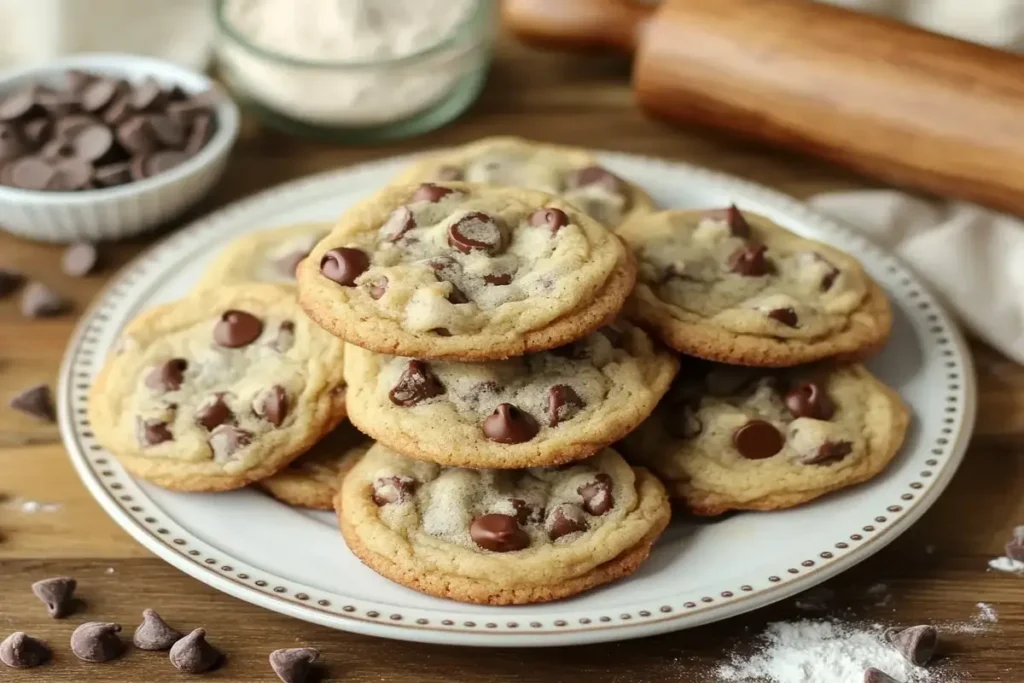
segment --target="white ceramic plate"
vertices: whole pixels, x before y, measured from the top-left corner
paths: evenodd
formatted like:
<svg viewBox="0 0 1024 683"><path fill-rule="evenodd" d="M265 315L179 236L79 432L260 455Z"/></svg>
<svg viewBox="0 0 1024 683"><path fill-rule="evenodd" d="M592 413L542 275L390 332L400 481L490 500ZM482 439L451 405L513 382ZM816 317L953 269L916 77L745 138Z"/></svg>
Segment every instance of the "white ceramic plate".
<svg viewBox="0 0 1024 683"><path fill-rule="evenodd" d="M467 605L421 595L376 575L348 552L330 514L294 510L251 489L221 494L182 494L165 491L130 478L94 439L86 416L87 388L121 328L141 310L185 295L210 258L233 238L259 227L335 217L347 206L389 180L411 158L399 158L325 174L283 185L228 207L172 235L140 256L117 276L84 317L72 340L62 367L58 398L61 430L71 458L87 487L112 518L148 549L191 576L233 596L291 616L343 630L414 641L481 646L548 646L619 640L692 627L761 607L806 589L858 563L893 540L925 512L949 482L965 452L975 413L975 385L969 354L953 323L932 296L901 263L857 235L788 197L750 183L685 165L610 153L600 155L610 169L645 187L661 205L671 207L721 206L730 201L765 214L793 231L834 244L858 257L892 297L896 313L893 338L871 367L911 405L914 417L905 447L886 472L866 484L784 512L742 514L699 526L676 521L657 544L649 561L628 579L574 598L545 605L505 608Z"/></svg>

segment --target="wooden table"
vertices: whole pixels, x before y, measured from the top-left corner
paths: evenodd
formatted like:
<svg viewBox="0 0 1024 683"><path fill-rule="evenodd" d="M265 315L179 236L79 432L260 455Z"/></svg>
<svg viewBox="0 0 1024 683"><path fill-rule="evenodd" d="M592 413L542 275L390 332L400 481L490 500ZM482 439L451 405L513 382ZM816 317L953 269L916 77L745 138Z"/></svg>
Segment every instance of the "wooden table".
<svg viewBox="0 0 1024 683"><path fill-rule="evenodd" d="M804 615L788 602L709 627L638 641L554 650L483 650L408 644L336 632L268 612L212 590L153 557L106 517L73 473L56 429L5 408L8 396L37 382L53 382L75 315L33 322L19 316L15 298L0 302L0 490L7 500L0 504L0 636L21 629L48 639L55 649L55 662L43 670L20 672L0 667L0 681L159 681L180 679L163 656L135 651L113 664L91 665L77 661L66 646L73 627L84 620L118 621L133 630L144 608L154 607L176 625L205 625L213 642L229 655L225 666L209 677L226 681L276 681L265 660L272 649L305 644L321 649L330 681L422 683L542 681L702 683L713 680L709 673L725 652L770 621ZM980 343L972 344L980 381L979 422L968 457L946 494L921 521L883 552L829 583L840 596L839 605L859 617L909 623L971 620L981 600L997 609L1000 621L983 634L955 636L950 645L951 666L978 681L1024 681L1024 578L985 570L989 559L999 555L1014 526L1024 520L1024 370ZM457 123L422 139L387 148L347 149L294 140L247 121L224 182L192 217L269 186L313 172L427 146L462 143L484 135L519 134L566 144L601 147L684 160L741 175L801 197L825 190L866 186L864 182L827 166L731 142L697 131L678 131L643 117L633 106L627 85L628 63L617 58L560 56L538 52L504 41L488 86L479 103ZM81 281L59 273L60 249L0 235L0 264L15 265L73 298L80 312L107 278L155 238L103 247L104 271ZM28 589L32 581L55 575L77 576L86 610L65 621L51 621ZM880 582L888 585L892 601L882 607L862 598L865 588ZM57 511L26 514L20 509L23 499L59 504Z"/></svg>

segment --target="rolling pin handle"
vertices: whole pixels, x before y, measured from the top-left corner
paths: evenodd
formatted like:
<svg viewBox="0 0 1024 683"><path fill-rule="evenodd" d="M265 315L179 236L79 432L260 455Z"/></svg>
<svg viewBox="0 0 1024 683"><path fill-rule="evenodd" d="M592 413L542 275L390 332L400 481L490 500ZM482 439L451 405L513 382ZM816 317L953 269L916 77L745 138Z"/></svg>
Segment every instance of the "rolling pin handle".
<svg viewBox="0 0 1024 683"><path fill-rule="evenodd" d="M530 43L572 50L611 49L632 55L640 42L644 26L653 13L656 5L638 3L631 0L504 0L502 4L503 22L517 37Z"/></svg>

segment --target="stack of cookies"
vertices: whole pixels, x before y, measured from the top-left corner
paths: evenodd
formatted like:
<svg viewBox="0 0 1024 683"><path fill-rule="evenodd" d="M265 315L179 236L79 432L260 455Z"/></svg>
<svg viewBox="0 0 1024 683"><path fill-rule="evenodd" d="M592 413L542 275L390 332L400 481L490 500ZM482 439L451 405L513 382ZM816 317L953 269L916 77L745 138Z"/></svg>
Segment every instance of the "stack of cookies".
<svg viewBox="0 0 1024 683"><path fill-rule="evenodd" d="M587 152L498 137L431 156L343 215L337 224L290 226L248 234L219 256L190 297L144 314L130 324L94 386L89 408L96 435L134 475L176 490L215 491L255 484L291 505L336 509L345 542L368 566L394 581L434 595L487 604L521 604L562 598L630 574L669 522L671 497L698 514L787 507L871 477L884 467L900 446L908 417L898 398L853 361L883 344L892 322L886 298L852 258L737 210L656 213L646 193L605 170Z"/></svg>

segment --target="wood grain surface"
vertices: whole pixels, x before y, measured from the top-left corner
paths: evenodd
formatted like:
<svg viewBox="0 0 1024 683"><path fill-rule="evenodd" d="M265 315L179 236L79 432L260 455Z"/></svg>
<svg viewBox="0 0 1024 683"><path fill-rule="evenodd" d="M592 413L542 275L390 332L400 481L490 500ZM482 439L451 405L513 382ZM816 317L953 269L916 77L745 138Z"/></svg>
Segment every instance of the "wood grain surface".
<svg viewBox="0 0 1024 683"><path fill-rule="evenodd" d="M46 669L21 672L0 667L0 681L98 681L121 682L185 680L169 664L165 654L133 651L111 664L82 664L71 655L67 641L76 624L88 620L116 621L133 631L143 609L152 606L179 628L207 627L210 640L227 654L226 665L208 676L211 680L257 682L277 680L266 662L270 650L302 644L320 648L330 681L421 683L517 683L526 681L704 683L714 681L713 668L734 648L748 652L751 638L769 621L807 616L787 602L711 626L639 641L552 650L473 649L409 644L336 632L271 613L214 591L151 556L105 516L80 483L67 460L55 426L37 422L5 407L9 396L32 383L53 382L76 315L43 321L23 320L14 299L0 301L0 549L0 636L22 629L50 641L56 658ZM1024 520L1024 370L978 342L973 344L981 390L978 428L964 465L943 497L921 521L882 553L828 583L840 596L835 605L842 615L905 624L970 622L981 600L997 610L1000 620L978 633L951 636L945 649L946 666L967 681L1024 681L1024 577L986 571L988 559L999 555L1014 526ZM345 149L291 139L248 120L224 182L193 217L253 192L305 174L404 151L465 142L484 135L512 133L564 144L600 147L679 159L742 175L801 197L829 189L867 187L862 181L829 167L645 119L635 108L627 85L629 66L623 59L544 54L506 41L501 44L491 80L479 103L457 123L426 137L388 148ZM108 277L156 237L103 247L104 271L75 281L59 273L60 249L0 235L0 265L15 266L72 298L80 312ZM55 575L77 576L85 609L66 620L52 621L28 588L33 581ZM885 583L892 599L884 606L864 597L867 587ZM54 511L22 512L25 500L57 504ZM736 547L736 562L744 562L744 548Z"/></svg>

